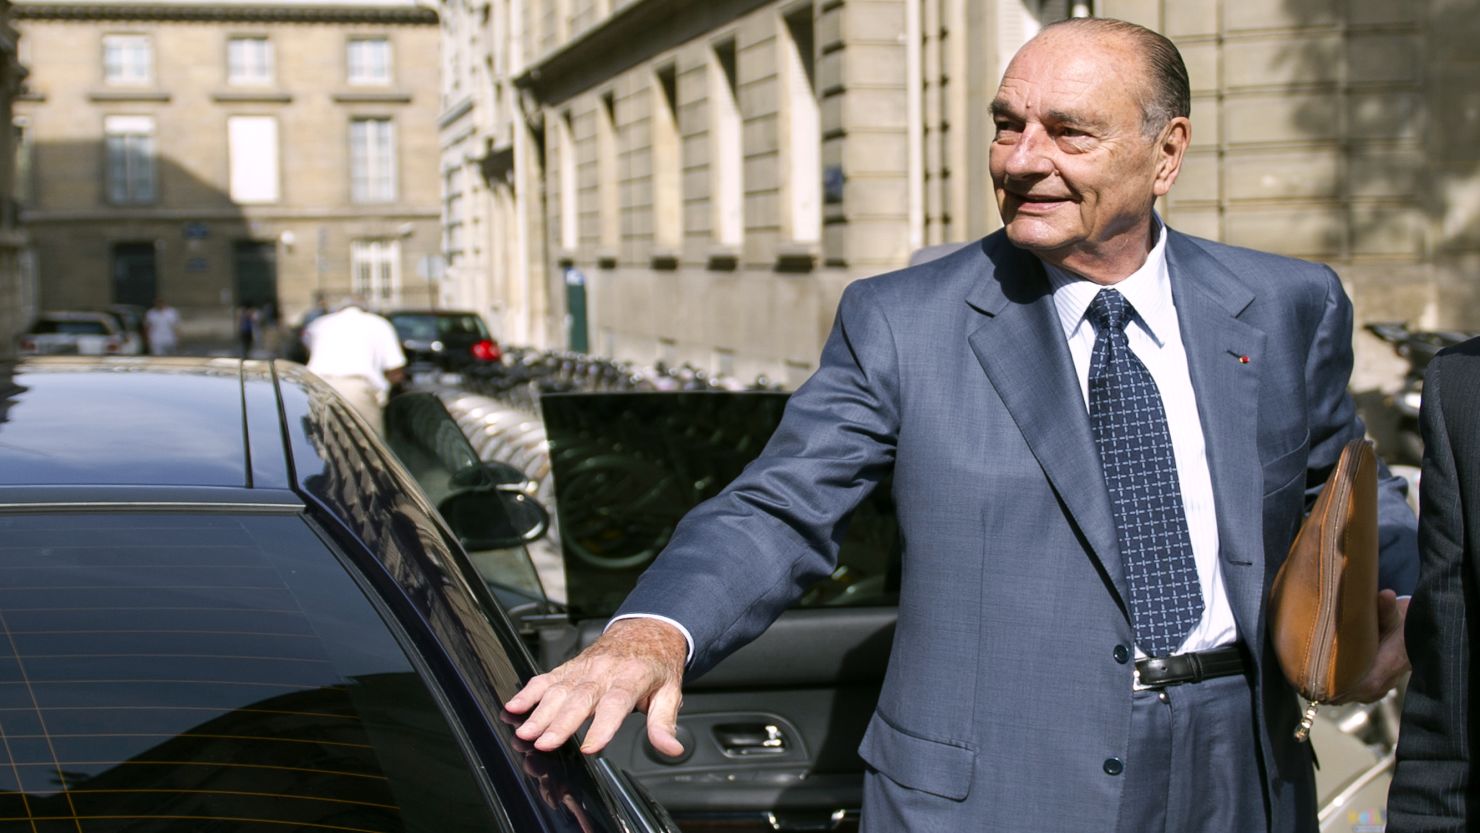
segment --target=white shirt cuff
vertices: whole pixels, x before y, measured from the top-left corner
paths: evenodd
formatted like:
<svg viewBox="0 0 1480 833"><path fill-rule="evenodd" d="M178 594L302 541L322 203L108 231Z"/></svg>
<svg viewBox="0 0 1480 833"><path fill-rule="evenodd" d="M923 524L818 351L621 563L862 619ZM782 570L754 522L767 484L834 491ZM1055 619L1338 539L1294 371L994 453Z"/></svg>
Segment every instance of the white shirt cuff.
<svg viewBox="0 0 1480 833"><path fill-rule="evenodd" d="M603 630L603 633L619 620L636 618L653 619L666 623L676 628L683 636L687 644L687 652L685 662L685 667L692 660L694 645L692 636L684 626L671 618L655 614L636 613L617 616L610 620Z"/></svg>

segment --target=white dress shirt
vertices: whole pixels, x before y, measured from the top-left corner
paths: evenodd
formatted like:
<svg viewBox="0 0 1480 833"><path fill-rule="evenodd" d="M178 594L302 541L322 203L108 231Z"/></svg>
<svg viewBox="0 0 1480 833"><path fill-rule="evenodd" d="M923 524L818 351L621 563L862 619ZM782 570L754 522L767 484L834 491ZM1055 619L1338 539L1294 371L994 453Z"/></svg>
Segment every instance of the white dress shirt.
<svg viewBox="0 0 1480 833"><path fill-rule="evenodd" d="M1186 638L1177 653L1200 651L1236 642L1236 627L1219 560L1219 545L1213 491L1204 438L1168 276L1165 253L1166 231L1158 219L1156 225L1157 241L1141 268L1114 285L1136 312L1125 331L1133 353L1143 362L1159 389L1167 419L1195 563L1204 602L1203 617ZM1053 291L1053 300L1070 349L1087 413L1088 409L1088 379L1096 329L1086 317L1088 306L1103 286L1044 263ZM1137 648L1137 657L1145 655Z"/></svg>
<svg viewBox="0 0 1480 833"><path fill-rule="evenodd" d="M353 305L317 318L304 330L303 340L310 353L307 369L322 377L354 377L364 379L383 395L391 385L384 375L386 371L402 367L406 364L399 338L392 324L384 318Z"/></svg>

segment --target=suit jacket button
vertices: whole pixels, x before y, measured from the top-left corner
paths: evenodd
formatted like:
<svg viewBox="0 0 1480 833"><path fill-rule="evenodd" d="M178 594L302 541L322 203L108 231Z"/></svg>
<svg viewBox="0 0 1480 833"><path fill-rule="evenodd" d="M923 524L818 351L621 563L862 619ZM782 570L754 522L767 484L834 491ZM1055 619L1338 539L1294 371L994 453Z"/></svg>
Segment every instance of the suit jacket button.
<svg viewBox="0 0 1480 833"><path fill-rule="evenodd" d="M1122 644L1114 646L1113 652L1113 656L1116 662L1120 664L1124 664L1128 662L1131 656L1131 652L1129 648Z"/></svg>
<svg viewBox="0 0 1480 833"><path fill-rule="evenodd" d="M1120 758L1112 757L1105 760L1103 767L1104 772L1108 775L1115 776L1121 775L1124 769L1124 764Z"/></svg>

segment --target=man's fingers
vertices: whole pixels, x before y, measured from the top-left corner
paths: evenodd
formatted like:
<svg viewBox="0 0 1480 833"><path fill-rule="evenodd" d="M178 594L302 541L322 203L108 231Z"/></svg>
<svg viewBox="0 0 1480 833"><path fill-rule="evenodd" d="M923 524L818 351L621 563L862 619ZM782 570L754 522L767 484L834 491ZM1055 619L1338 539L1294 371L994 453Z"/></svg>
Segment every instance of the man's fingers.
<svg viewBox="0 0 1480 833"><path fill-rule="evenodd" d="M1381 590L1378 597L1378 617L1380 634L1385 636L1394 630L1396 626L1401 624L1396 593L1390 590Z"/></svg>
<svg viewBox="0 0 1480 833"><path fill-rule="evenodd" d="M647 733L649 741L654 748L666 755L675 756L681 755L685 749L676 737L677 717L681 702L681 687L675 682L663 686L653 697L648 707L647 724Z"/></svg>
<svg viewBox="0 0 1480 833"><path fill-rule="evenodd" d="M548 686L540 702L516 730L516 736L527 741L534 741L544 734L548 726L556 717L566 698L566 689L558 684Z"/></svg>
<svg viewBox="0 0 1480 833"><path fill-rule="evenodd" d="M597 754L609 743L628 715L632 713L636 700L629 692L618 690L609 691L597 704L591 724L585 733L581 747L581 751L586 754Z"/></svg>
<svg viewBox="0 0 1480 833"><path fill-rule="evenodd" d="M566 742L592 715L602 694L600 686L593 682L583 682L567 689L558 710L552 710L550 719L543 732L534 742L535 748L544 751L554 750ZM536 714L543 709L543 704Z"/></svg>
<svg viewBox="0 0 1480 833"><path fill-rule="evenodd" d="M513 697L504 704L504 708L508 711L515 714L522 714L540 702L551 683L550 677L547 673L534 677Z"/></svg>
<svg viewBox="0 0 1480 833"><path fill-rule="evenodd" d="M1410 667L1403 638L1403 625L1406 617L1407 601L1399 601L1391 590L1384 590L1378 596L1379 630L1380 643L1373 666L1361 683L1343 702L1375 702L1383 697L1398 684Z"/></svg>
<svg viewBox="0 0 1480 833"><path fill-rule="evenodd" d="M1408 599L1399 600L1394 592L1390 590L1384 590L1379 595L1379 624L1380 634L1384 641L1394 637L1401 643L1403 636L1404 624L1409 603ZM1402 648L1404 658L1406 663L1406 648Z"/></svg>

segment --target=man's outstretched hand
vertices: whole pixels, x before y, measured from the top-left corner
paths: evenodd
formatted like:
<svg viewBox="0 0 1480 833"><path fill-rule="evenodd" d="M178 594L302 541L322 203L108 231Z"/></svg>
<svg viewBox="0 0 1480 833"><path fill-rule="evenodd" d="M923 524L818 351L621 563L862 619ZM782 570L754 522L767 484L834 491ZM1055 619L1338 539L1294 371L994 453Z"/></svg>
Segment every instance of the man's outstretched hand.
<svg viewBox="0 0 1480 833"><path fill-rule="evenodd" d="M619 620L581 654L550 671L534 678L504 706L508 712L528 715L515 734L541 751L552 751L567 741L587 719L593 719L580 748L584 754L597 754L608 744L627 715L635 709L646 713L648 739L657 750L668 755L682 755L683 748L676 738L677 715L681 702L681 684L687 653L687 640L677 628L657 619L637 618Z"/></svg>

